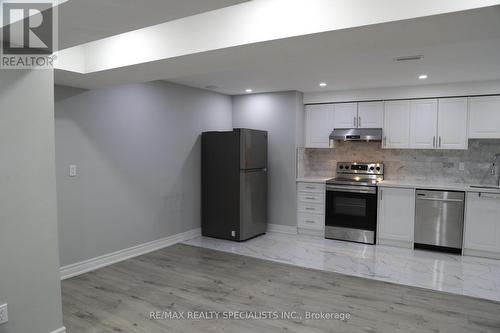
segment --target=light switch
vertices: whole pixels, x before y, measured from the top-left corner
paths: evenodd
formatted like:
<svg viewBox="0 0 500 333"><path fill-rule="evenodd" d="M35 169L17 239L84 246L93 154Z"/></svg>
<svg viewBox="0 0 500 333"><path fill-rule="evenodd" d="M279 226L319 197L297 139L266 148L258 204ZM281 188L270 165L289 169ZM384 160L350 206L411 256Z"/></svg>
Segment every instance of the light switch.
<svg viewBox="0 0 500 333"><path fill-rule="evenodd" d="M75 165L70 165L69 168L69 176L72 177L76 177L77 175L77 166Z"/></svg>
<svg viewBox="0 0 500 333"><path fill-rule="evenodd" d="M459 165L459 171L465 171L465 164L464 162L460 162Z"/></svg>
<svg viewBox="0 0 500 333"><path fill-rule="evenodd" d="M3 324L8 322L8 308L7 304L3 304L1 305L0 306L0 324Z"/></svg>

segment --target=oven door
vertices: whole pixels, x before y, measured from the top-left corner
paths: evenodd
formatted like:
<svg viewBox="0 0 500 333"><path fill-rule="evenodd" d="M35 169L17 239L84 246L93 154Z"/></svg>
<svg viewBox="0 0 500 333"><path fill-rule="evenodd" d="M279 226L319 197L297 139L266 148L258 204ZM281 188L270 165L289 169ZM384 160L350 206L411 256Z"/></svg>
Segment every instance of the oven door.
<svg viewBox="0 0 500 333"><path fill-rule="evenodd" d="M326 202L326 216L325 237L328 238L352 241L370 244L375 244L376 229L377 221L377 192L376 187L366 186L332 185L327 185Z"/></svg>

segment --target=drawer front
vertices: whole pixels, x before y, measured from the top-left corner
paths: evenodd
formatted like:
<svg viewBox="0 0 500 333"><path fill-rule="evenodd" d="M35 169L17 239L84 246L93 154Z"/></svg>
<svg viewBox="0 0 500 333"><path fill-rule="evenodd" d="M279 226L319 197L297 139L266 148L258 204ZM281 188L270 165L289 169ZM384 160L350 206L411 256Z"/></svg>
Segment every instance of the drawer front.
<svg viewBox="0 0 500 333"><path fill-rule="evenodd" d="M299 202L298 205L298 210L299 212L316 214L320 214L324 215L325 213L325 207L323 204L319 204L309 203Z"/></svg>
<svg viewBox="0 0 500 333"><path fill-rule="evenodd" d="M326 187L325 189L325 184L319 183L307 183L300 182L297 186L298 191L307 192L312 192L325 193Z"/></svg>
<svg viewBox="0 0 500 333"><path fill-rule="evenodd" d="M323 230L324 228L325 220L324 215L314 214L302 213L298 213L298 225L300 228L313 229Z"/></svg>
<svg viewBox="0 0 500 333"><path fill-rule="evenodd" d="M298 192L297 198L298 197L299 202L311 203L324 204L324 200L325 194L321 193L307 192Z"/></svg>

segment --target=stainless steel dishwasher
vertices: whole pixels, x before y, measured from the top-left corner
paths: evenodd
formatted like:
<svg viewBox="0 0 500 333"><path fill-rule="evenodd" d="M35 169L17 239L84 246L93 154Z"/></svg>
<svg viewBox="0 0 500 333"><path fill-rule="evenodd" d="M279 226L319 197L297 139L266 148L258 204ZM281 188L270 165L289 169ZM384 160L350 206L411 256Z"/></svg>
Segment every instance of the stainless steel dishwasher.
<svg viewBox="0 0 500 333"><path fill-rule="evenodd" d="M464 202L465 196L464 192L425 190L416 190L416 213L414 243L415 248L421 248L456 253L461 253L463 233L464 217Z"/></svg>

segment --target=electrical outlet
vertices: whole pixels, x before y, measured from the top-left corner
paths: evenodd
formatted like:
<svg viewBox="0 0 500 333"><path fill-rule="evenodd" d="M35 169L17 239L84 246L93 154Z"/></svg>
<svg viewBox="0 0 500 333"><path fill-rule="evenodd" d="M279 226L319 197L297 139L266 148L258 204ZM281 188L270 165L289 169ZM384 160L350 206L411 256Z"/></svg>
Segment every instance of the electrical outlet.
<svg viewBox="0 0 500 333"><path fill-rule="evenodd" d="M8 322L8 308L7 304L3 304L1 305L0 306L0 325L5 323Z"/></svg>
<svg viewBox="0 0 500 333"><path fill-rule="evenodd" d="M459 165L459 171L465 171L465 164L464 162L460 162Z"/></svg>

